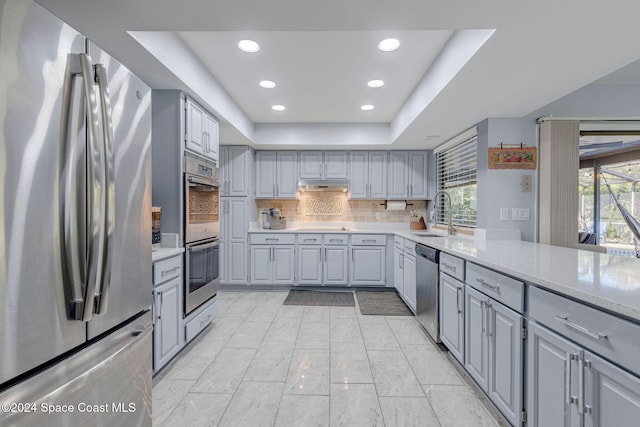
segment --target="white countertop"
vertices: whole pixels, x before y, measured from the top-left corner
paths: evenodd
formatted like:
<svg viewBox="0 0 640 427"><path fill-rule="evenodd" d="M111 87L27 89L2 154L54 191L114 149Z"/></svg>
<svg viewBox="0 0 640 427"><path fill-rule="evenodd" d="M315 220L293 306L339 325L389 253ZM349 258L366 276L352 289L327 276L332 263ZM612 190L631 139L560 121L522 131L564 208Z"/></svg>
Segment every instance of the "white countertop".
<svg viewBox="0 0 640 427"><path fill-rule="evenodd" d="M162 233L162 247L158 249L152 251L152 262L160 261L160 260L172 257L184 252L184 247L178 247L178 235L173 233Z"/></svg>
<svg viewBox="0 0 640 427"><path fill-rule="evenodd" d="M539 286L631 318L640 321L640 260L633 258L521 241L482 241L443 237L418 237L407 232L399 232L398 235L463 258L470 261L505 273Z"/></svg>
<svg viewBox="0 0 640 427"><path fill-rule="evenodd" d="M526 242L518 240L483 240L462 236L450 237L445 234L440 237L420 237L413 233L443 234L438 230L413 231L408 229L408 224L396 223L387 225L382 223L373 223L364 225L344 224L348 231L338 231L342 224L338 224L334 227L327 227L325 222L323 227L316 227L312 224L296 225L283 230L266 230L255 228L248 230L251 233L346 233L395 234L460 257L475 263L516 277L533 284L627 317L640 323L640 260L635 258Z"/></svg>

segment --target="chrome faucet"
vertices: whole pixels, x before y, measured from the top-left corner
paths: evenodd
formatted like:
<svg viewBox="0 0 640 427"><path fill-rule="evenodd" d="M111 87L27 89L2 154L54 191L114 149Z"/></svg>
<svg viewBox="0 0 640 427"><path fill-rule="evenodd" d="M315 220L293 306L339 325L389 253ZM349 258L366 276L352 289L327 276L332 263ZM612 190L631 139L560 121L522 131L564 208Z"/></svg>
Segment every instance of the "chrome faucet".
<svg viewBox="0 0 640 427"><path fill-rule="evenodd" d="M434 209L439 204L438 199L439 194L444 194L447 198L449 203L448 218L448 225L447 229L448 231L448 235L455 235L456 230L453 226L452 221L452 205L451 196L445 191L441 190L436 193L434 197L435 201Z"/></svg>

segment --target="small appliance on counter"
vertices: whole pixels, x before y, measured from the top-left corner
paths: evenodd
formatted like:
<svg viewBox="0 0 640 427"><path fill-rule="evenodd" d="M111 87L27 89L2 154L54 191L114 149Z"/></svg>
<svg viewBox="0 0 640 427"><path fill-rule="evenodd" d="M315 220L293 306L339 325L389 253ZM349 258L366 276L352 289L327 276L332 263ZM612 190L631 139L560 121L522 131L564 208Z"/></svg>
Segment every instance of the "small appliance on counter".
<svg viewBox="0 0 640 427"><path fill-rule="evenodd" d="M162 248L161 237L161 207L152 207L152 250L156 250Z"/></svg>
<svg viewBox="0 0 640 427"><path fill-rule="evenodd" d="M286 228L286 219L280 215L280 210L276 208L270 208L269 211L262 211L262 223L263 229L271 229L280 230Z"/></svg>

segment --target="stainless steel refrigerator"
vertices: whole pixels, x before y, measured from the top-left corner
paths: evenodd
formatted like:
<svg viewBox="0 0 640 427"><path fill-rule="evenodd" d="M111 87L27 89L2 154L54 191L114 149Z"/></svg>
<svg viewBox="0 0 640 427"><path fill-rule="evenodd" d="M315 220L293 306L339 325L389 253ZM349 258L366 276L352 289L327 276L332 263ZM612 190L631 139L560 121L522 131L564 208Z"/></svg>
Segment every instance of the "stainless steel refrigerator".
<svg viewBox="0 0 640 427"><path fill-rule="evenodd" d="M91 42L37 4L27 0L0 0L0 383L0 426L61 425L151 425L151 305L152 300L150 155L151 145L151 91L141 80Z"/></svg>

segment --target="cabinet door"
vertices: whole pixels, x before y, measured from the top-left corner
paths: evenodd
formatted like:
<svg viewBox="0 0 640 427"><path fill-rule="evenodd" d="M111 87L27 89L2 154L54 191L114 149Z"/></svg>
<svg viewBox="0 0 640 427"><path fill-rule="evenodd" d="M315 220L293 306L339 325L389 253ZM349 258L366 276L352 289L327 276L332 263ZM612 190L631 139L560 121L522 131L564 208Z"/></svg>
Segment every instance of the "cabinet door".
<svg viewBox="0 0 640 427"><path fill-rule="evenodd" d="M166 364L179 350L181 345L180 328L180 323L182 311L181 302L181 278L177 278L169 282L154 289L156 296L156 323L154 327L154 358L156 371Z"/></svg>
<svg viewBox="0 0 640 427"><path fill-rule="evenodd" d="M229 156L229 146L219 146L219 176L220 184L219 193L220 197L228 196L227 190L228 191L226 183L228 182L229 178L229 174L232 167L230 163Z"/></svg>
<svg viewBox="0 0 640 427"><path fill-rule="evenodd" d="M229 160L230 165L229 172L227 176L228 183L226 184L229 197L230 196L249 196L249 183L253 173L253 171L249 168L251 152L249 148L245 146L231 146L229 149Z"/></svg>
<svg viewBox="0 0 640 427"><path fill-rule="evenodd" d="M274 256L272 267L272 284L283 284L290 285L294 283L294 271L295 266L294 255L294 251L295 247L292 245L273 246Z"/></svg>
<svg viewBox="0 0 640 427"><path fill-rule="evenodd" d="M387 198L387 157L388 153L383 151L377 151L368 153L368 179L369 191L368 198L373 199L383 199Z"/></svg>
<svg viewBox="0 0 640 427"><path fill-rule="evenodd" d="M581 349L574 344L545 328L529 321L528 325L527 362L527 425L534 427L554 427L558 426L577 427L581 425L577 407L574 402L578 395L577 388L578 359L581 355Z"/></svg>
<svg viewBox="0 0 640 427"><path fill-rule="evenodd" d="M323 155L322 151L299 151L300 167L300 172L299 177L303 179L321 179L324 173L323 166Z"/></svg>
<svg viewBox="0 0 640 427"><path fill-rule="evenodd" d="M217 163L218 159L219 138L218 123L215 118L205 113L204 118L204 126L205 138L206 138L204 146L205 150L204 149L203 155Z"/></svg>
<svg viewBox="0 0 640 427"><path fill-rule="evenodd" d="M323 177L327 179L348 179L348 172L347 151L325 151L324 156L324 166Z"/></svg>
<svg viewBox="0 0 640 427"><path fill-rule="evenodd" d="M248 202L246 198L229 198L225 200L226 202L227 217L228 219L228 233L225 237L225 240L246 242L248 229Z"/></svg>
<svg viewBox="0 0 640 427"><path fill-rule="evenodd" d="M227 262L228 270L226 274L226 283L233 284L247 284L247 252L246 248L247 243L244 241L230 241L226 243L228 252L227 253L229 258Z"/></svg>
<svg viewBox="0 0 640 427"><path fill-rule="evenodd" d="M623 370L586 350L584 355L585 377L584 389L585 408L584 427L629 426L636 426L640 424L640 378Z"/></svg>
<svg viewBox="0 0 640 427"><path fill-rule="evenodd" d="M297 155L295 151L277 152L277 168L276 191L276 196L279 198L297 198L297 185L298 181L297 174Z"/></svg>
<svg viewBox="0 0 640 427"><path fill-rule="evenodd" d="M256 164L255 187L255 194L256 198L274 198L276 195L276 152L272 151L260 151L256 153Z"/></svg>
<svg viewBox="0 0 640 427"><path fill-rule="evenodd" d="M364 199L368 198L368 152L354 151L350 154L349 171L349 190L351 199Z"/></svg>
<svg viewBox="0 0 640 427"><path fill-rule="evenodd" d="M522 315L491 299L488 308L489 323L488 321L489 369L488 394L490 398L510 422L515 425L520 422L522 407L522 391L523 383L522 372L523 366L521 329L522 331Z"/></svg>
<svg viewBox="0 0 640 427"><path fill-rule="evenodd" d="M408 160L408 152L396 151L391 151L389 155L388 180L388 198L393 199L406 199L408 196L409 187L407 166Z"/></svg>
<svg viewBox="0 0 640 427"><path fill-rule="evenodd" d="M190 99L187 99L187 109L186 132L186 149L204 156L206 140L204 119L205 121L205 114L203 109L202 109Z"/></svg>
<svg viewBox="0 0 640 427"><path fill-rule="evenodd" d="M297 252L298 262L298 284L303 285L322 285L322 269L323 263L321 258L322 256L322 246L310 246L300 245Z"/></svg>
<svg viewBox="0 0 640 427"><path fill-rule="evenodd" d="M325 246L323 249L324 253L323 257L324 265L324 284L335 286L337 285L344 286L348 285L348 246Z"/></svg>
<svg viewBox="0 0 640 427"><path fill-rule="evenodd" d="M488 308L489 298L483 294L468 286L465 288L465 328L464 332L465 338L465 368L484 391L488 391L488 370L489 366L488 359L488 343L487 339L488 333Z"/></svg>
<svg viewBox="0 0 640 427"><path fill-rule="evenodd" d="M403 278L404 289L403 292L405 299L410 308L412 308L415 313L416 307L416 257L407 253L404 253Z"/></svg>
<svg viewBox="0 0 640 427"><path fill-rule="evenodd" d="M441 339L454 357L464 364L464 284L453 278L445 274L440 274L440 281L439 305L440 311L440 331Z"/></svg>
<svg viewBox="0 0 640 427"><path fill-rule="evenodd" d="M404 259L404 254L403 250L398 248L394 248L394 285L399 294L403 297L404 293L403 287L404 281L403 265Z"/></svg>
<svg viewBox="0 0 640 427"><path fill-rule="evenodd" d="M252 245L250 248L251 276L251 284L271 284L271 271L273 254L272 247L261 245Z"/></svg>
<svg viewBox="0 0 640 427"><path fill-rule="evenodd" d="M427 199L428 197L427 173L428 161L428 153L421 151L409 153L408 171L409 181L409 198L414 199Z"/></svg>
<svg viewBox="0 0 640 427"><path fill-rule="evenodd" d="M385 285L385 255L386 247L382 246L369 247L367 246L355 246L351 248L352 254L352 268L351 283L355 285L359 284L374 285Z"/></svg>

